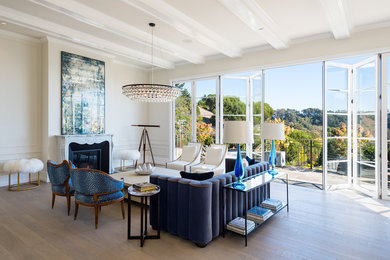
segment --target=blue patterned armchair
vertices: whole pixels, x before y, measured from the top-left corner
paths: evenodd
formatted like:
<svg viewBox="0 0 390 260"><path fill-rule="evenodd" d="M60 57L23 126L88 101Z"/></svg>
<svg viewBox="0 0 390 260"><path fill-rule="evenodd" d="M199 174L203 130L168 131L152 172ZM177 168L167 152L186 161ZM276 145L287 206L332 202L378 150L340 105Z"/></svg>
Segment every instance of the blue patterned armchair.
<svg viewBox="0 0 390 260"><path fill-rule="evenodd" d="M47 170L52 189L52 208L54 207L55 199L56 195L61 196L65 196L67 200L67 212L69 216L70 210L71 198L74 194L74 189L70 180L70 173L68 161L64 160L61 164L57 164L49 160L47 163Z"/></svg>
<svg viewBox="0 0 390 260"><path fill-rule="evenodd" d="M103 206L121 201L122 216L125 220L124 203L124 182L116 180L107 174L101 171L88 169L78 169L70 168L70 176L75 189L75 213L74 218L76 221L78 210L78 204L95 208L95 228L98 228L98 210Z"/></svg>

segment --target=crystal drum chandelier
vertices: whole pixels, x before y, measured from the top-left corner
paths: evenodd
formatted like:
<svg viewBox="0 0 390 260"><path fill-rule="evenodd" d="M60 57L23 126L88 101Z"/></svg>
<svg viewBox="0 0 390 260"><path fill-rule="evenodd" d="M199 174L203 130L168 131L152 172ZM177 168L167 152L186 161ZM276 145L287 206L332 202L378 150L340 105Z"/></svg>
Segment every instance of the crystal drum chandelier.
<svg viewBox="0 0 390 260"><path fill-rule="evenodd" d="M130 99L134 101L147 102L170 102L177 98L181 94L180 90L174 87L169 85L155 84L130 84L122 87L122 93Z"/></svg>
<svg viewBox="0 0 390 260"><path fill-rule="evenodd" d="M176 99L180 95L181 91L177 88L169 85L161 84L153 84L153 74L154 70L153 57L153 27L156 25L153 23L149 23L149 25L152 29L152 44L151 48L152 78L152 83L150 84L143 83L133 84L129 84L122 87L122 94L126 96L130 99L134 101L145 102L170 102Z"/></svg>

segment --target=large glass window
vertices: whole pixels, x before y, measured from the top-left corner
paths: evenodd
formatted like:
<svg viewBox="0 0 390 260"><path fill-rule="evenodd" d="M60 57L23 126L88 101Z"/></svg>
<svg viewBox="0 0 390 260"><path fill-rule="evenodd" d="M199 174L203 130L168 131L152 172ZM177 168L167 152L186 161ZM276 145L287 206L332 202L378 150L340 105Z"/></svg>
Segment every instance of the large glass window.
<svg viewBox="0 0 390 260"><path fill-rule="evenodd" d="M353 183L357 187L375 193L378 188L377 162L379 157L377 139L380 134L388 135L383 137L382 153L384 158L390 158L387 148L390 144L388 130L385 126L379 131L377 120L379 116L377 107L379 90L377 76L377 57L356 57L345 59L231 74L227 74L205 79L193 79L175 83L182 89L181 96L175 101L175 158L181 153L181 147L191 141L201 142L205 145L223 142L222 123L226 120L247 120L253 124L254 144L242 144L242 156L249 155L258 159L268 160L270 140L261 140L261 122L284 122L286 141L276 141L277 159L277 166L289 166L282 171L288 171L290 179L324 188L324 184L336 187L349 186ZM390 54L385 54L383 60L383 110L389 113L383 113L382 124L388 126L390 117L390 96L387 92L389 71L388 64ZM389 195L390 174L383 172L383 194ZM230 156L235 156L236 144L229 144ZM382 163L382 169L390 168L387 160Z"/></svg>
<svg viewBox="0 0 390 260"><path fill-rule="evenodd" d="M262 114L261 115L262 105L261 103L262 85L261 71L257 70L244 73L224 75L221 81L217 77L213 78L190 80L183 82L177 82L173 84L181 89L181 95L175 102L174 110L175 122L175 144L174 159L181 155L181 148L190 141L200 142L204 145L209 145L213 143L221 143L222 139L221 127L224 120L248 120L254 124L254 129L255 143L249 146L242 144L243 156L247 154L251 155L253 149L254 156L260 159L261 155L261 148L260 129ZM236 144L229 144L230 152L235 151Z"/></svg>
<svg viewBox="0 0 390 260"><path fill-rule="evenodd" d="M192 140L192 130L191 132L192 124L192 82L183 82L175 84L175 86L181 89L181 95L176 99L175 104L175 142L174 157L176 158L181 155L181 148L186 145Z"/></svg>
<svg viewBox="0 0 390 260"><path fill-rule="evenodd" d="M262 114L261 115L262 106L261 102L262 96L262 71L257 70L241 73L223 75L222 80L222 92L223 114L223 120L236 121L234 120L249 121L253 124L254 136L254 143L249 145L244 143L241 147L242 155L254 156L257 160L261 158L261 145L260 130ZM236 151L236 144L229 144L230 156L236 156L232 153Z"/></svg>
<svg viewBox="0 0 390 260"><path fill-rule="evenodd" d="M196 115L194 115L196 118L196 128L192 130L196 135L196 141L201 143L205 145L209 145L216 142L216 128L217 98L217 79L213 79L199 80L195 81L195 93Z"/></svg>
<svg viewBox="0 0 390 260"><path fill-rule="evenodd" d="M285 126L285 141L276 141L277 158L277 166L283 166L283 161L289 167L284 169L290 172L289 178L300 183L312 183L320 188L322 184L322 131L323 123L322 100L322 63L317 63L307 64L270 69L264 71L265 85L265 94L264 121L280 122L284 122ZM264 160L268 159L270 147L270 140L265 140L265 155Z"/></svg>

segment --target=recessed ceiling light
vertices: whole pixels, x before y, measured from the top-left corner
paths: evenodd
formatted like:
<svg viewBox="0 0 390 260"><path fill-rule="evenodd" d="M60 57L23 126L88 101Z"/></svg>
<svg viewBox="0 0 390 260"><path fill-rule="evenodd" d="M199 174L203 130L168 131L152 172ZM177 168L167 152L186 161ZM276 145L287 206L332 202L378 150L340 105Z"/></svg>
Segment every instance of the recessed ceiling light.
<svg viewBox="0 0 390 260"><path fill-rule="evenodd" d="M265 27L261 27L257 29L260 31L264 29L264 28Z"/></svg>
<svg viewBox="0 0 390 260"><path fill-rule="evenodd" d="M3 21L1 22L0 23L2 25L6 25L7 23Z"/></svg>
<svg viewBox="0 0 390 260"><path fill-rule="evenodd" d="M183 39L182 41L185 43L192 43L192 40L190 39Z"/></svg>

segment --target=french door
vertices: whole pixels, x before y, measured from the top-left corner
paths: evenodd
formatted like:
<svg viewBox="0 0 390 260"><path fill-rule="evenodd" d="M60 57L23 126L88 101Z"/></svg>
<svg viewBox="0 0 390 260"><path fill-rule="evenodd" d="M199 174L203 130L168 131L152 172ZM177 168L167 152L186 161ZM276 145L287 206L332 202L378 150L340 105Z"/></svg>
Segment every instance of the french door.
<svg viewBox="0 0 390 260"><path fill-rule="evenodd" d="M379 70L378 57L374 56L355 64L345 64L325 62L324 71L325 76L324 101L324 183L329 189L351 187L373 197L379 197L380 190L379 160L380 156L379 127Z"/></svg>
<svg viewBox="0 0 390 260"><path fill-rule="evenodd" d="M353 122L353 152L354 158L353 173L353 185L355 189L374 197L379 197L380 191L379 187L380 183L379 170L380 153L379 130L379 79L378 56L373 56L353 66L354 75L353 79L354 83Z"/></svg>
<svg viewBox="0 0 390 260"><path fill-rule="evenodd" d="M352 121L351 91L352 87L352 66L348 64L325 62L324 70L325 78L325 84L323 96L324 116L323 143L323 157L324 161L323 170L323 182L328 189L346 188L352 186L352 154L351 156L352 141L351 137Z"/></svg>
<svg viewBox="0 0 390 260"><path fill-rule="evenodd" d="M382 118L382 132L381 130L382 148L382 199L390 200L390 159L389 161L390 155L390 100L390 53L382 54L382 114L381 112Z"/></svg>

